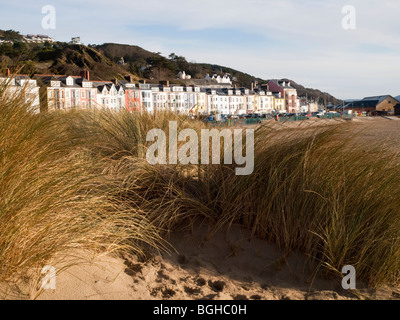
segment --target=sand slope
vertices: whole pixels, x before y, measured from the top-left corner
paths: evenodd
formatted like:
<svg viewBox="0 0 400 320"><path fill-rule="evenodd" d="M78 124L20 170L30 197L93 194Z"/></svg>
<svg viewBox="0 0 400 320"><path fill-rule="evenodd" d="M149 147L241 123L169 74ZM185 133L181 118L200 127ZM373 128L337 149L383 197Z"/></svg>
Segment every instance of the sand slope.
<svg viewBox="0 0 400 320"><path fill-rule="evenodd" d="M322 300L353 299L399 299L400 291L395 288L383 288L378 290L364 289L352 293L341 289L341 281L328 281L318 278L313 280L303 257L292 253L285 258L285 254L277 252L273 245L257 239L249 240L250 234L236 225L228 231L218 231L211 240L205 240L210 233L206 226L199 226L192 232L177 232L169 236L169 240L178 252L158 254L145 262L139 262L134 258L129 260L108 256L97 257L94 261L73 267L57 276L56 290L47 290L37 298L41 300L51 299L108 300L119 299L150 300L154 299L185 300L205 299L222 300L274 300L287 299L294 300L315 299Z"/></svg>

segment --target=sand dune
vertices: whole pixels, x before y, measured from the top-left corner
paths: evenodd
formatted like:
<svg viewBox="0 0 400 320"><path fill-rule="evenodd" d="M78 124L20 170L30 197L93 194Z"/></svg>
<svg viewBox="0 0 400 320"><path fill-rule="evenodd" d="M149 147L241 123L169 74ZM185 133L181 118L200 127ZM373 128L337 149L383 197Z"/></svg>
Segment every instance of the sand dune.
<svg viewBox="0 0 400 320"><path fill-rule="evenodd" d="M131 300L194 300L198 299L217 300L300 300L310 299L327 300L372 299L399 299L400 292L399 288L361 289L352 292L341 289L341 280L329 281L319 278L313 279L303 257L299 254L291 253L287 255L277 251L273 245L257 239L249 240L250 233L237 226L232 227L229 231L219 230L211 240L206 241L209 231L206 226L199 226L192 232L184 231L171 234L168 241L175 247L176 252L157 254L143 263L134 258L128 260L110 256L101 256L88 263L73 267L57 276L56 283L56 290L47 290L37 298L41 300L75 299L84 300L112 300L116 299Z"/></svg>
<svg viewBox="0 0 400 320"><path fill-rule="evenodd" d="M250 239L249 232L235 225L229 230L220 230L211 237L209 227L198 223L193 231L174 232L166 238L175 250L168 253L155 253L146 261L140 261L135 257L99 256L89 262L85 261L57 275L55 290L46 290L37 299L42 300L72 299L87 300L112 300L116 299L137 300L193 300L197 299L230 300L272 300L289 299L293 300L316 299L321 300L378 299L400 299L400 288L387 287L376 289L365 288L361 282L357 281L357 291L346 291L341 286L341 279L327 280L318 277L314 279L304 257L299 253L292 252L288 253L278 251L274 245L258 239ZM359 118L354 121L355 128L362 133L356 138L362 141L381 141L389 148L395 151L400 151L397 137L400 130L399 122L379 118ZM287 126L294 127L300 124L287 122ZM312 121L300 125L313 127ZM326 122L317 120L315 126Z"/></svg>

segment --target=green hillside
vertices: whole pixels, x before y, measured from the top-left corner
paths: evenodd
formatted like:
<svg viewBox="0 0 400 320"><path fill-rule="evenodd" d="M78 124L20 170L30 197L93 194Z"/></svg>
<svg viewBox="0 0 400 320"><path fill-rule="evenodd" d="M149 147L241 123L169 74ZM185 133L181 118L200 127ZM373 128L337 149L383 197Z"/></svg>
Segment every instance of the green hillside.
<svg viewBox="0 0 400 320"><path fill-rule="evenodd" d="M107 43L100 45L75 45L62 42L38 44L29 44L22 42L22 38L19 32L12 30L0 31L0 39L13 41L13 43L0 43L0 68L10 68L13 72L16 71L30 75L37 73L48 74L67 74L78 75L82 69L89 69L92 80L110 80L114 78L122 79L124 76L131 75L135 81L144 79L151 83L157 83L162 80L168 80L172 83L186 83L175 78L179 71L184 71L194 79L204 79L207 74L211 75L215 74L222 75L228 73L235 79L234 84L240 87L250 87L252 82L256 81L261 84L267 82L267 80L254 77L246 73L224 66L213 64L188 62L185 57L171 53L167 58L158 53L151 52L137 46L123 44ZM329 94L315 89L306 88L291 80L293 85L298 91L299 96L307 96L311 99L324 103L331 102L336 105L339 101Z"/></svg>

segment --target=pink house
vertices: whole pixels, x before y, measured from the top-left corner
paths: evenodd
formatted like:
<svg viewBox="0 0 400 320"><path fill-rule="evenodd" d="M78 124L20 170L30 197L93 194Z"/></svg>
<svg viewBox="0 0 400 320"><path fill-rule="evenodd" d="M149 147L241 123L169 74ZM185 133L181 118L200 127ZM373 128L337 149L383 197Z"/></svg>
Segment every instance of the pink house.
<svg viewBox="0 0 400 320"><path fill-rule="evenodd" d="M271 80L268 84L269 90L273 92L274 93L281 93L281 96L285 98L286 111L289 113L294 113L298 112L298 103L297 90L293 87L291 85L290 81L282 80Z"/></svg>

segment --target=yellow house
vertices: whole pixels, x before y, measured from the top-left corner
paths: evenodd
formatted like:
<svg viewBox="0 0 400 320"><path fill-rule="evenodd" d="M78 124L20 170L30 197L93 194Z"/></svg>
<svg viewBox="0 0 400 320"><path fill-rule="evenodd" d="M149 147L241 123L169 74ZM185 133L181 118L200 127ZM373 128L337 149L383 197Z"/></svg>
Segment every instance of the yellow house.
<svg viewBox="0 0 400 320"><path fill-rule="evenodd" d="M278 95L274 95L274 109L277 111L286 111L286 109L285 98L281 97L278 93Z"/></svg>

